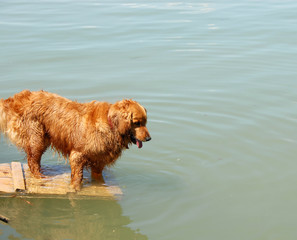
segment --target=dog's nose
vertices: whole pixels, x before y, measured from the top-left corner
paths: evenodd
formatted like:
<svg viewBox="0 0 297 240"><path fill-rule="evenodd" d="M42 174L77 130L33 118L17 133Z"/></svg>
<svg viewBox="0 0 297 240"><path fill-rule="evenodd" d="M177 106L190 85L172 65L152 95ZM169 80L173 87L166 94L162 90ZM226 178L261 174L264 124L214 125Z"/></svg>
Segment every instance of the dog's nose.
<svg viewBox="0 0 297 240"><path fill-rule="evenodd" d="M149 136L147 137L145 137L147 138L144 140L149 141L151 140L151 137Z"/></svg>

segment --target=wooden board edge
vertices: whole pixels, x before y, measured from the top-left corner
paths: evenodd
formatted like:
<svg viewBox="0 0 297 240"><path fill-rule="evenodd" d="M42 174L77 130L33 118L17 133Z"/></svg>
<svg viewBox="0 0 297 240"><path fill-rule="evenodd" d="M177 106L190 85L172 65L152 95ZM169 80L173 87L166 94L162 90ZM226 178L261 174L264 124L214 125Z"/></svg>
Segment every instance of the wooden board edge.
<svg viewBox="0 0 297 240"><path fill-rule="evenodd" d="M123 193L120 187L118 186L106 186L106 187L110 193L111 194L114 196L118 196L123 195Z"/></svg>
<svg viewBox="0 0 297 240"><path fill-rule="evenodd" d="M22 167L22 164L19 162L12 162L11 165L11 169L13 181L14 189L16 191L24 191L26 190L25 183L24 175Z"/></svg>

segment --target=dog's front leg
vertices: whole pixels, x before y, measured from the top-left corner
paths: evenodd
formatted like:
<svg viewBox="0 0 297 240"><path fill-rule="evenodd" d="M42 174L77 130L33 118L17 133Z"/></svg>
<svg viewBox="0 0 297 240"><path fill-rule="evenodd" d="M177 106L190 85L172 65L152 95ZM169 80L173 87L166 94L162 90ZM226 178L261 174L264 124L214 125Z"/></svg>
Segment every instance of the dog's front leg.
<svg viewBox="0 0 297 240"><path fill-rule="evenodd" d="M86 159L82 153L74 151L72 151L69 157L69 160L71 168L71 187L77 191L78 191L81 189L81 185L83 177L83 169L85 165L86 161Z"/></svg>

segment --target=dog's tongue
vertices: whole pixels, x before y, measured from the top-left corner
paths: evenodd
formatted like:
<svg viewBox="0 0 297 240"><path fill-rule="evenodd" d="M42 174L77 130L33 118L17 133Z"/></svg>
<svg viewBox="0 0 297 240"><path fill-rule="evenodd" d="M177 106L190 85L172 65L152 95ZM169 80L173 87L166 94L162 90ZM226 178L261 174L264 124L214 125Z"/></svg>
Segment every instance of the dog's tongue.
<svg viewBox="0 0 297 240"><path fill-rule="evenodd" d="M142 148L142 141L141 141L137 139L136 142L136 143L138 147L138 148Z"/></svg>

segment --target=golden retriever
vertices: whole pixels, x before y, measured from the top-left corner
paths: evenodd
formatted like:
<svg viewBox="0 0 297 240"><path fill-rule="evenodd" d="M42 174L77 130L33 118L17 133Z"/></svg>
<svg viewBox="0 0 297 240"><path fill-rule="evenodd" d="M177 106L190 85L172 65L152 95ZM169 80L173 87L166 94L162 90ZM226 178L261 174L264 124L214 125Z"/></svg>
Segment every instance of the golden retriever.
<svg viewBox="0 0 297 240"><path fill-rule="evenodd" d="M71 186L76 190L80 190L83 177L83 167L91 167L92 177L96 179L102 179L102 170L107 165L111 165L120 157L123 150L128 149L129 144L134 143L141 149L142 143L151 140L150 135L146 127L147 119L146 109L134 100L123 100L113 104L106 102L93 101L88 103L80 103L72 101L55 94L44 91L32 92L25 90L5 100L0 98L0 129L17 147L25 152L27 156L28 165L32 174L37 178L42 177L40 165L41 157L49 146L60 153L66 158L69 158L71 169Z"/></svg>

